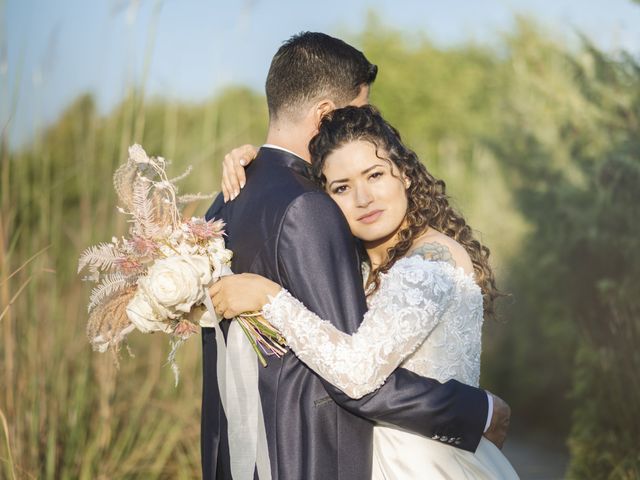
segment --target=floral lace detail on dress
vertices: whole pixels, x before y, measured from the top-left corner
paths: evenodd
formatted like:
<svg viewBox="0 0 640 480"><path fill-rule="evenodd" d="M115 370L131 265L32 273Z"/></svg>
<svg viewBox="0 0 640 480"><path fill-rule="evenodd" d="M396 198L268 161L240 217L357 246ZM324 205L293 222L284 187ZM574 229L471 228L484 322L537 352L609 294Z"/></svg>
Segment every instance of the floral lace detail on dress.
<svg viewBox="0 0 640 480"><path fill-rule="evenodd" d="M418 374L444 382L453 379L472 386L478 386L480 374L481 340L483 317L483 301L480 287L476 284L473 275L467 273L460 267L455 267L447 263L439 262L443 270L447 271L455 286L452 290L448 307L437 327L430 333L420 349L407 359L402 366Z"/></svg>
<svg viewBox="0 0 640 480"><path fill-rule="evenodd" d="M475 370L479 371L479 354L480 334L477 328L482 322L482 296L472 277L444 262L428 261L418 255L400 259L381 279L380 289L370 297L369 308L358 330L352 336L340 331L328 321L321 319L283 289L264 308L264 317L280 330L297 356L318 374L353 398L359 398L379 388L390 374L400 365L416 372L443 381L454 377L469 384L469 377L476 377ZM438 346L426 341L436 333ZM451 368L441 369L445 361L452 361ZM464 313L464 318L451 318ZM434 375L434 369L438 369L438 375ZM464 366L458 371L459 363Z"/></svg>

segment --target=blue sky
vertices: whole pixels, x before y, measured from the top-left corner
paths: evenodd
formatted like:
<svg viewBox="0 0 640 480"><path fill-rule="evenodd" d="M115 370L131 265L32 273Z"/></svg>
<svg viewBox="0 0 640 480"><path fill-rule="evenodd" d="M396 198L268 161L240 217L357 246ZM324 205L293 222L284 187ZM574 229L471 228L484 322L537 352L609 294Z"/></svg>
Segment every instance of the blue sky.
<svg viewBox="0 0 640 480"><path fill-rule="evenodd" d="M624 49L640 54L640 6L628 0L447 0L326 0L319 2L272 0L207 1L201 0L0 0L0 124L14 146L27 141L37 129L53 121L70 101L85 90L94 93L101 111L106 112L121 99L128 84L144 82L148 95L163 95L197 102L212 95L224 85L241 82L261 91L271 57L283 40L301 30L322 31L339 35L358 32L363 26L368 10L376 11L386 25L411 32L423 32L437 44L449 45L470 40L482 42L495 40L497 32L510 29L515 12L530 14L559 35L571 38L574 28L583 31L599 45L608 50Z"/></svg>

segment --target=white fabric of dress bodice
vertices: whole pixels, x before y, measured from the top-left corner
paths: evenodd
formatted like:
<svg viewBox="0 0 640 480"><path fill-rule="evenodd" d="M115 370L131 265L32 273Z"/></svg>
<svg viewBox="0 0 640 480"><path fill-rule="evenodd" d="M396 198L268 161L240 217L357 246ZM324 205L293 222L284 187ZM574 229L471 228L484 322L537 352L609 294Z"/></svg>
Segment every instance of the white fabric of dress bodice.
<svg viewBox="0 0 640 480"><path fill-rule="evenodd" d="M453 379L478 387L480 371L481 333L483 318L482 294L472 275L446 262L428 260L416 255L403 258L396 262L387 273L382 274L379 289L368 298L369 309L356 333L350 335L339 331L328 321L321 319L283 289L264 308L264 317L280 330L297 356L311 368L353 398L359 398L379 388L394 369L401 366L418 374L444 382Z"/></svg>

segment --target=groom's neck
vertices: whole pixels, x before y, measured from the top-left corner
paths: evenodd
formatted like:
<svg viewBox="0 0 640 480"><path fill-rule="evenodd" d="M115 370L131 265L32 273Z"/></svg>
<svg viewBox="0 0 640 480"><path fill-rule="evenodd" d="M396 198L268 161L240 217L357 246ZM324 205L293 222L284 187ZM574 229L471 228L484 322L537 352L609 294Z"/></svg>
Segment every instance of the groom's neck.
<svg viewBox="0 0 640 480"><path fill-rule="evenodd" d="M303 125L282 121L270 123L265 143L275 145L291 151L306 161L310 163L310 155L308 149L308 144L311 137L310 133L307 128Z"/></svg>

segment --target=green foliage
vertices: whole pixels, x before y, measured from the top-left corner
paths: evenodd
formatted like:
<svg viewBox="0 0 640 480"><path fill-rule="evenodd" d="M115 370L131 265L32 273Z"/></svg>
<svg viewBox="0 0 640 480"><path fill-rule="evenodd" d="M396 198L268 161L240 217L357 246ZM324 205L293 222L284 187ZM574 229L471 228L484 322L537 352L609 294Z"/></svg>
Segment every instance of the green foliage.
<svg viewBox="0 0 640 480"><path fill-rule="evenodd" d="M638 309L630 316L624 317L625 313L613 312L608 320L617 323L631 335L631 340L617 339L618 346L597 349L590 345L582 345L578 353L573 394L577 404L573 417L572 431L569 440L572 456L569 478L576 479L592 478L596 479L627 480L637 479L640 475L640 455L637 448L640 431L637 419L637 409L640 387L636 372L640 366L637 348L640 332L637 325ZM629 326L634 324L633 332L628 332Z"/></svg>
<svg viewBox="0 0 640 480"><path fill-rule="evenodd" d="M521 24L520 32L510 40L509 60L511 71L506 83L503 123L504 138L495 138L493 148L505 164L519 207L532 226L532 233L524 242L518 259L514 261L510 284L518 295L513 314L521 326L505 338L505 350L511 352L511 366L507 369L510 394L539 422L560 422L570 406L565 403L561 408L539 408L570 393L574 411L570 441L573 457L569 474L573 478L636 478L640 473L637 450L640 440L637 417L640 394L637 345L640 340L640 304L635 293L640 272L640 254L637 249L640 220L640 143L637 136L640 107L640 68L630 57L611 59L586 41L577 53L538 36L527 24ZM572 362L577 348L581 354Z"/></svg>

